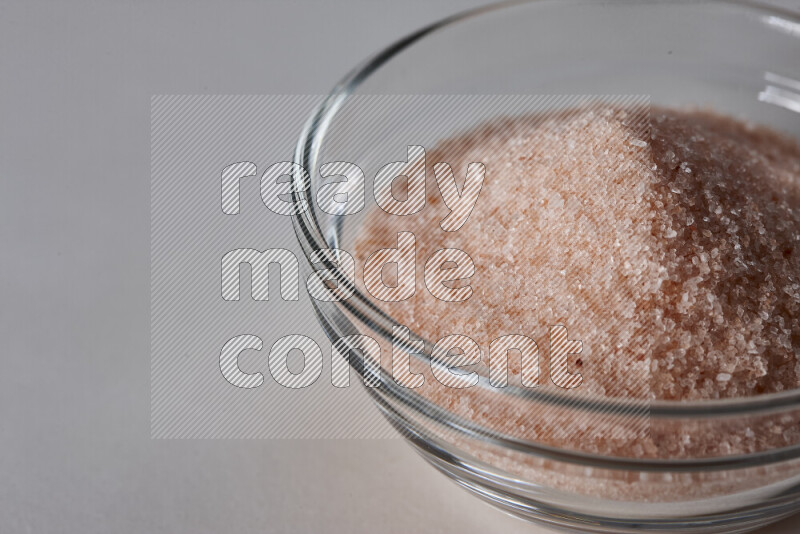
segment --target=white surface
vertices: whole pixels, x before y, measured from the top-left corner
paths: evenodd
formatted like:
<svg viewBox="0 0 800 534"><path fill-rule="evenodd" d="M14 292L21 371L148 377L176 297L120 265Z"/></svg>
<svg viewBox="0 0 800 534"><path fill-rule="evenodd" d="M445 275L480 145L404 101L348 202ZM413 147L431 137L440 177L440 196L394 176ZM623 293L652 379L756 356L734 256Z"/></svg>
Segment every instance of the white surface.
<svg viewBox="0 0 800 534"><path fill-rule="evenodd" d="M1 282L0 333L4 342L4 366L0 380L0 532L130 533L281 532L540 532L536 528L494 510L470 496L430 468L402 441L150 441L149 434L148 250L149 246L149 98L154 93L317 93L327 91L340 76L367 55L421 25L479 2L446 0L399 2L361 0L333 5L322 0L293 2L201 2L173 0L160 5L147 2L29 2L6 0L0 4L0 202ZM800 520L791 520L764 532L787 533L800 531Z"/></svg>

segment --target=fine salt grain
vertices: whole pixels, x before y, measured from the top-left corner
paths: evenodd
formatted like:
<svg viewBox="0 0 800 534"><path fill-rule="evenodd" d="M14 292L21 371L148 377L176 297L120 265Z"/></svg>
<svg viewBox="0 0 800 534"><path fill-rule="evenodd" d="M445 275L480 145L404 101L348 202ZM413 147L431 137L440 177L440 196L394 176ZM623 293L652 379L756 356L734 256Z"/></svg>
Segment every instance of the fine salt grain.
<svg viewBox="0 0 800 534"><path fill-rule="evenodd" d="M503 119L444 142L428 154L428 206L416 215L386 220L386 214L374 213L356 247L362 261L373 251L396 243L395 233L404 229L416 233L419 258L427 258L439 248L459 248L471 255L478 271L470 282L475 292L466 303L445 303L420 290L408 301L387 305L390 315L433 342L448 334L468 334L483 347L499 336L518 332L545 341L550 325L565 324L571 339L582 339L581 368L585 391L606 395L681 400L739 397L800 387L800 147L788 137L708 112L652 110L650 120L634 129L619 108L588 112L580 110L543 117ZM438 223L446 214L430 167L441 160L462 171L472 161L486 165L486 181L469 221L458 232L444 233Z"/></svg>

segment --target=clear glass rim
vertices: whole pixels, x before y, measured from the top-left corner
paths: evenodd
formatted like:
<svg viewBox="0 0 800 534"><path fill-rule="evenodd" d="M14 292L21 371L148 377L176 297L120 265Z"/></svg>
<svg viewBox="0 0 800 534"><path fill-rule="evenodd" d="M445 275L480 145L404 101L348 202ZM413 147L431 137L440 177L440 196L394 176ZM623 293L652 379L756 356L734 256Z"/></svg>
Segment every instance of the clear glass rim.
<svg viewBox="0 0 800 534"><path fill-rule="evenodd" d="M488 13L526 4L554 7L570 3L584 3L586 0L512 0L474 9L448 17L423 28L403 38L366 60L343 78L313 112L300 135L295 153L295 161L307 169L314 169L328 127L347 98L372 74L408 47L439 30ZM674 401L660 400L646 401L649 416L656 418L702 418L720 416L743 416L800 409L800 387L790 390L747 397L693 401ZM503 389L503 393L540 402L610 413L620 413L630 409L632 401L624 399L604 399L580 401L555 393L543 393L510 385ZM380 309L356 287L349 283L345 275L340 273L337 281L354 290L353 297L335 304L358 317L386 339L391 340L391 333L380 324L400 324ZM311 208L305 212L292 217L294 229L308 262L310 252L329 247L316 215L311 189L302 193ZM800 24L800 14L784 9L744 0L712 0L701 3L704 7L715 5L738 7L752 13L778 16ZM614 4L667 4L676 8L696 5L691 2L615 0ZM423 397L409 390L410 400L398 399L412 409L428 402ZM316 263L335 273L339 273L337 265L328 258ZM800 457L800 446L790 448L797 451L791 457ZM365 369L355 368L363 377ZM780 459L787 459L784 449ZM324 313L317 309L321 320ZM382 385L389 382L381 378Z"/></svg>

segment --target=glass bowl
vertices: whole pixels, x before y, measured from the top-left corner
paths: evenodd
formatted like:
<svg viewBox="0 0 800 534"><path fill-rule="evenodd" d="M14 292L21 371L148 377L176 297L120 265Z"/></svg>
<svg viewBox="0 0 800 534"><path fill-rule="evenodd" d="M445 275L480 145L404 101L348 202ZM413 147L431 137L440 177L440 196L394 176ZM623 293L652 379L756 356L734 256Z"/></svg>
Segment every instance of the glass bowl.
<svg viewBox="0 0 800 534"><path fill-rule="evenodd" d="M362 166L368 183L379 167L412 139L421 114L438 126L426 130L424 143L438 141L488 118L500 102L522 102L524 95L644 95L657 106L705 106L800 138L800 19L796 14L744 2L652 2L556 0L500 4L455 16L420 30L374 56L344 78L316 110L301 135L295 158L311 175L310 188L298 191L310 208L292 219L296 233L307 259L306 271L324 266L345 286L348 280L335 257L320 257L314 252L328 248L349 250L367 220L366 211L344 216L321 211L314 198L323 184L317 172L324 161L352 161ZM551 526L586 532L746 532L800 511L800 389L745 398L684 402L567 396L557 391L532 390L512 385L501 389L491 387L483 377L466 395L495 409L543 413L563 428L590 419L598 432L630 431L645 428L658 448L646 457L591 450L579 439L530 439L522 428L483 425L429 392L404 387L391 378L386 362L351 356L348 361L368 385L367 390L388 419L432 465L464 487L507 512ZM353 296L341 301L312 300L319 320L334 343L364 333L391 351L394 321L389 308L379 306L356 284ZM696 455L691 447L673 447L686 436L719 442L719 446ZM457 113L445 112L452 95L476 101ZM428 351L404 347L413 358L429 366L436 365ZM745 449L728 446L747 435L751 444Z"/></svg>

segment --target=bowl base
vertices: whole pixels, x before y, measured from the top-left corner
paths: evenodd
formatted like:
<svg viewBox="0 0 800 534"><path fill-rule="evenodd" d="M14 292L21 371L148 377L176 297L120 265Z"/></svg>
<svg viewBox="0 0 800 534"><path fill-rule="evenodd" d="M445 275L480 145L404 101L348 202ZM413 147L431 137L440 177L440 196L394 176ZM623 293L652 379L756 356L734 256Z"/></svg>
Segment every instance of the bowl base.
<svg viewBox="0 0 800 534"><path fill-rule="evenodd" d="M465 474L464 470L437 456L427 448L421 448L410 438L411 443L424 459L457 484L497 508L518 518L537 523L552 529L575 533L600 534L617 534L651 532L664 532L688 534L740 534L753 531L786 518L800 512L794 499L713 515L641 520L642 519L600 517L577 513L528 498L521 498L508 492L487 480L478 480Z"/></svg>

